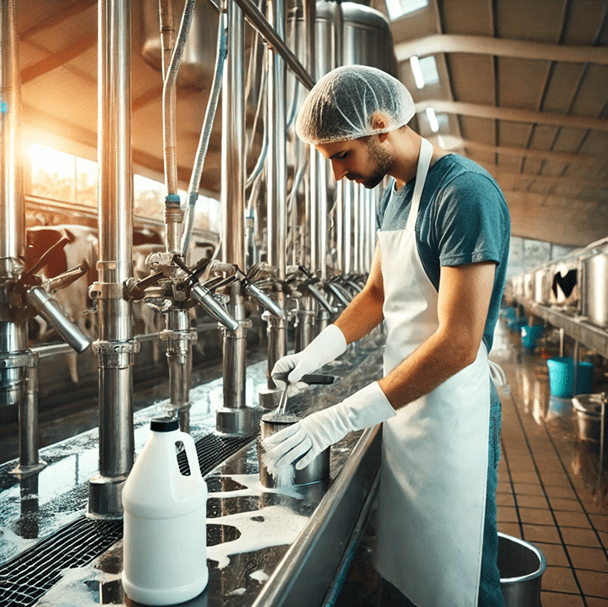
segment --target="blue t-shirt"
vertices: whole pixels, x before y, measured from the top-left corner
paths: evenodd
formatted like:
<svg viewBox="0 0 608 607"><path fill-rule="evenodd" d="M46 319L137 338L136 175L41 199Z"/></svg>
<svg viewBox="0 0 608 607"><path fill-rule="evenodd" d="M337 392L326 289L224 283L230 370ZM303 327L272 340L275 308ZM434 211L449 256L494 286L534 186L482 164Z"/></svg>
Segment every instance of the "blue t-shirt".
<svg viewBox="0 0 608 607"><path fill-rule="evenodd" d="M421 198L416 224L416 238L419 256L424 269L432 284L439 290L440 266L456 266L485 261L493 261L497 263L492 294L483 336L483 340L489 353L491 348L505 280L510 238L510 215L505 199L493 177L476 163L457 154L449 154L437 160L429 170ZM393 178L377 209L377 227L383 231L405 230L412 200L415 180L409 182L397 192Z"/></svg>

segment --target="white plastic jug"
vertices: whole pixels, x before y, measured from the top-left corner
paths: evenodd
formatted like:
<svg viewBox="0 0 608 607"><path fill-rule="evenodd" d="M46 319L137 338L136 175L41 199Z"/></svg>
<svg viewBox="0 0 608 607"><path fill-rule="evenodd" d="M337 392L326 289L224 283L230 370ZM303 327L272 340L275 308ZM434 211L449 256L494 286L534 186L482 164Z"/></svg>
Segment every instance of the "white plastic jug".
<svg viewBox="0 0 608 607"><path fill-rule="evenodd" d="M190 435L179 431L178 419L160 418L151 421L151 436L135 463L123 488L122 499L124 510L123 568L122 581L125 594L134 601L148 605L168 605L187 601L201 593L207 585L208 575L206 556L206 514L207 486L201 475L194 443ZM180 472L177 457L179 443L184 445L190 471L188 477Z"/></svg>

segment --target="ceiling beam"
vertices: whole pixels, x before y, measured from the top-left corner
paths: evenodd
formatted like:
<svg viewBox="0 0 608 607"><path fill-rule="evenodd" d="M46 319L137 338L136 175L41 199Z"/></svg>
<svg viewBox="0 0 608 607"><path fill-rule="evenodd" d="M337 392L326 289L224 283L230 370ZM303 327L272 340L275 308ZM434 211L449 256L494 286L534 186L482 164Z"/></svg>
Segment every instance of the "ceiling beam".
<svg viewBox="0 0 608 607"><path fill-rule="evenodd" d="M548 194L543 194L518 190L502 190L504 195L508 202L516 202L528 207L536 209L544 209L543 212L559 210L559 213L569 211L575 211L579 213L583 210L591 214L599 214L594 223L600 223L605 226L608 234L608 214L604 212L608 205L600 203L596 200L591 201Z"/></svg>
<svg viewBox="0 0 608 607"><path fill-rule="evenodd" d="M514 108L509 108L462 102L433 99L415 103L417 113L424 112L427 108L432 107L436 113L443 113L524 123L544 124L589 130L608 131L608 119L543 112Z"/></svg>
<svg viewBox="0 0 608 607"><path fill-rule="evenodd" d="M61 25L65 22L79 15L88 9L97 5L98 0L75 0L70 6L61 5L60 9L54 12L35 25L20 33L20 40L25 40L37 33L56 26Z"/></svg>
<svg viewBox="0 0 608 607"><path fill-rule="evenodd" d="M602 46L573 46L508 39L495 38L488 36L474 36L446 34L439 34L400 43L395 46L395 51L398 61L407 61L412 55L422 56L440 53L470 53L538 60L557 61L580 63L608 64L608 47Z"/></svg>
<svg viewBox="0 0 608 607"><path fill-rule="evenodd" d="M560 162L582 164L591 166L606 163L607 159L604 156L598 157L569 153L504 146L493 146L469 140L459 140L456 144L444 148L450 151L462 150L466 149L488 153L495 153L510 156L523 157Z"/></svg>
<svg viewBox="0 0 608 607"><path fill-rule="evenodd" d="M25 84L63 65L67 62L79 56L97 44L97 31L83 35L77 39L68 47L58 52L53 53L44 59L25 68L21 72L21 83Z"/></svg>
<svg viewBox="0 0 608 607"><path fill-rule="evenodd" d="M608 181L602 180L593 180L582 178L567 177L561 176L539 175L504 170L499 165L477 161L478 164L486 169L496 179L513 179L529 181L532 180L537 183L548 185L570 185L587 186L608 189Z"/></svg>

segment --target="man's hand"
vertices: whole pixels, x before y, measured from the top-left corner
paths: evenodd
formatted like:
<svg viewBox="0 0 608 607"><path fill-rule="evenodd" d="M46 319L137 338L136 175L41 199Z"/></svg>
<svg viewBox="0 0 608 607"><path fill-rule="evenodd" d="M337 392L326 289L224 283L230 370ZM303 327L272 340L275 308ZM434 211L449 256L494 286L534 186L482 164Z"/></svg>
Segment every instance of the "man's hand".
<svg viewBox="0 0 608 607"><path fill-rule="evenodd" d="M347 345L344 335L338 327L332 324L327 327L301 352L281 358L275 365L271 373L272 378L279 389L284 390L286 385L284 377L287 373L287 380L294 393L307 386L302 382L298 383L303 376L316 370L333 360L345 352Z"/></svg>
<svg viewBox="0 0 608 607"><path fill-rule="evenodd" d="M340 403L327 409L317 412L269 437L262 442L262 446L268 458L272 460L277 468L285 467L296 461L296 469L303 469L321 452L350 432L373 426L395 415L395 411L386 398L377 382L373 382Z"/></svg>

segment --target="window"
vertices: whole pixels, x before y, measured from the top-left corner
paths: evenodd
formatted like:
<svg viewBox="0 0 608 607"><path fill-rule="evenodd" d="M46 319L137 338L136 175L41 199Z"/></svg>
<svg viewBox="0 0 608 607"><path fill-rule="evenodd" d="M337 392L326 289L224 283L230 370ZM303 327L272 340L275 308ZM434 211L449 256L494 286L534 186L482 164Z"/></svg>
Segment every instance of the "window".
<svg viewBox="0 0 608 607"><path fill-rule="evenodd" d="M421 89L428 85L439 83L439 78L436 61L434 56L430 56L420 59L416 56L412 56L410 59L410 63L417 88Z"/></svg>
<svg viewBox="0 0 608 607"><path fill-rule="evenodd" d="M386 0L386 5L390 20L395 20L426 7L428 4L428 0Z"/></svg>

